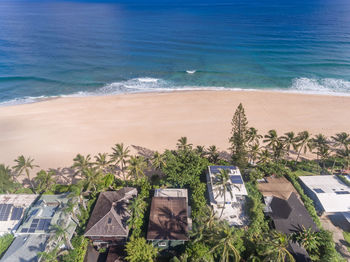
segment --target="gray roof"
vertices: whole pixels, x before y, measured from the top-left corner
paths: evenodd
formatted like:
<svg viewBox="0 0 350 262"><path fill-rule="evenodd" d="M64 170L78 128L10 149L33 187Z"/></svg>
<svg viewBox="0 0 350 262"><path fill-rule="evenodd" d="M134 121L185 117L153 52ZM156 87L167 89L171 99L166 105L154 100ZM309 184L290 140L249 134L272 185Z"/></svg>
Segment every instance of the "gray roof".
<svg viewBox="0 0 350 262"><path fill-rule="evenodd" d="M49 237L48 235L35 235L25 235L17 236L0 261L3 262L34 262L38 261L37 254L44 251L46 246L46 243Z"/></svg>
<svg viewBox="0 0 350 262"><path fill-rule="evenodd" d="M129 200L137 196L137 192L136 188L126 187L117 191L113 191L101 192L89 220L84 236L119 236L128 237L129 229L127 225L127 221L130 216L127 206L129 202Z"/></svg>

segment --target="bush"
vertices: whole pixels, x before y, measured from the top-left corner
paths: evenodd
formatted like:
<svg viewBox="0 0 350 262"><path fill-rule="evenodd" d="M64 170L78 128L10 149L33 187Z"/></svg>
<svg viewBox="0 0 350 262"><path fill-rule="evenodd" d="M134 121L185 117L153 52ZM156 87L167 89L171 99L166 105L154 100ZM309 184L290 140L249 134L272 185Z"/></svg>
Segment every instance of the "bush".
<svg viewBox="0 0 350 262"><path fill-rule="evenodd" d="M69 250L69 253L63 256L60 261L67 262L83 262L87 250L88 244L88 239L87 239L82 236L74 236L71 241L72 245L74 248L73 250Z"/></svg>
<svg viewBox="0 0 350 262"><path fill-rule="evenodd" d="M14 236L11 234L6 234L0 237L0 259L2 256L4 252L5 254L5 252L11 244L14 239Z"/></svg>
<svg viewBox="0 0 350 262"><path fill-rule="evenodd" d="M210 252L210 247L208 247L205 243L199 242L195 243L191 242L187 245L186 249L185 254L190 258L189 261L213 261L213 257L211 253Z"/></svg>
<svg viewBox="0 0 350 262"><path fill-rule="evenodd" d="M127 255L126 260L132 262L153 262L154 258L157 256L158 250L152 244L148 244L145 238L141 238L141 237L137 238L131 237L129 242L126 245L126 251Z"/></svg>

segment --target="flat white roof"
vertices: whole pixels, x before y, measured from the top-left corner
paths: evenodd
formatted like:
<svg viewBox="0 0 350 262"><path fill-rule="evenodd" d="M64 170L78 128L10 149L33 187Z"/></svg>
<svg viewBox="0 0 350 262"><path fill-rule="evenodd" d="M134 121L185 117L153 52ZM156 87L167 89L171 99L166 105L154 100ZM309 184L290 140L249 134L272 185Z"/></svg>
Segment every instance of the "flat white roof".
<svg viewBox="0 0 350 262"><path fill-rule="evenodd" d="M238 167L232 166L209 166L207 176L207 183L210 201L216 215L216 216L220 216L222 211L223 210L221 219L225 220L232 226L242 226L247 224L248 218L244 212L245 198L248 194L243 181L240 171ZM232 197L229 191L225 193L226 201L224 204L224 196L220 194L215 185L216 177L220 169L225 169L229 170L230 174L230 188L232 193ZM222 208L225 205L224 211Z"/></svg>
<svg viewBox="0 0 350 262"><path fill-rule="evenodd" d="M36 199L39 195L31 194L1 194L0 197L0 235L5 234L17 229L23 217L25 212L32 204Z"/></svg>
<svg viewBox="0 0 350 262"><path fill-rule="evenodd" d="M173 188L163 188L159 189L156 189L154 195L156 197L186 197L186 199L187 201L188 197L187 189Z"/></svg>
<svg viewBox="0 0 350 262"><path fill-rule="evenodd" d="M301 176L299 177L303 184L309 188L317 197L325 212L345 212L350 211L350 187L343 183L340 179L333 175L322 175L320 176Z"/></svg>

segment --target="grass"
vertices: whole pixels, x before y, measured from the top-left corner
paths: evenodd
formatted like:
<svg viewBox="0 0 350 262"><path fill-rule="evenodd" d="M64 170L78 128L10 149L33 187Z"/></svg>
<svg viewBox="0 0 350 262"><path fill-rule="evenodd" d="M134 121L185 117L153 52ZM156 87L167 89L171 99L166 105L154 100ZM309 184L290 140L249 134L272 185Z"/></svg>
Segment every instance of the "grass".
<svg viewBox="0 0 350 262"><path fill-rule="evenodd" d="M343 231L343 235L345 240L346 240L347 244L347 248L350 253L350 232Z"/></svg>
<svg viewBox="0 0 350 262"><path fill-rule="evenodd" d="M302 170L298 170L293 172L296 176L300 177L298 176L311 176L320 175L317 173L311 172Z"/></svg>

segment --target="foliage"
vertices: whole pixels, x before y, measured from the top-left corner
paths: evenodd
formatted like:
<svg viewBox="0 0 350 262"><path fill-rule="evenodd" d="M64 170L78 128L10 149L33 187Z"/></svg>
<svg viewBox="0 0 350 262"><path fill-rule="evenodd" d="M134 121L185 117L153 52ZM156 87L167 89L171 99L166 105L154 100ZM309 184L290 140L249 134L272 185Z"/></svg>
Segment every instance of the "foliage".
<svg viewBox="0 0 350 262"><path fill-rule="evenodd" d="M288 251L289 241L290 240L288 236L283 233L274 230L274 231L267 233L261 241L261 242L258 248L259 250L260 255L264 256L265 257L264 261L268 261L283 262L287 261L290 262L294 262L295 260L291 253Z"/></svg>
<svg viewBox="0 0 350 262"><path fill-rule="evenodd" d="M144 169L145 170L147 166L147 163L144 157L142 156L131 156L129 162L128 170L128 174L129 178L131 178L135 180L141 179L141 178L145 177Z"/></svg>
<svg viewBox="0 0 350 262"><path fill-rule="evenodd" d="M316 210L314 206L313 200L306 195L299 182L298 183L298 178L293 173L289 173L286 177L293 185L299 194L303 202L305 207L308 211L310 215L313 219L316 225L320 228L321 228L321 223L317 214Z"/></svg>
<svg viewBox="0 0 350 262"><path fill-rule="evenodd" d="M61 261L64 262L83 262L84 260L85 254L87 250L88 244L88 239L84 238L84 236L74 236L71 241L72 245L75 248L71 250L68 251L70 252L62 257L61 256Z"/></svg>
<svg viewBox="0 0 350 262"><path fill-rule="evenodd" d="M343 236L345 240L347 243L347 248L350 253L350 232L343 231Z"/></svg>
<svg viewBox="0 0 350 262"><path fill-rule="evenodd" d="M248 130L248 126L247 128L248 122L245 113L244 109L241 103L240 103L236 110L231 123L232 127L232 135L229 140L231 144L232 158L233 163L238 166L242 169L247 166L247 148L248 136L247 138Z"/></svg>
<svg viewBox="0 0 350 262"><path fill-rule="evenodd" d="M205 196L206 188L206 184L201 182L192 185L191 190L191 199L190 197L191 203L191 209L192 207L191 213L193 222L196 223L198 222L198 219L204 216L205 209L207 201Z"/></svg>
<svg viewBox="0 0 350 262"><path fill-rule="evenodd" d="M12 180L11 173L9 172L11 172L10 168L2 164L0 164L0 194L9 193L14 191L16 187L16 183ZM20 186L19 184L18 186Z"/></svg>
<svg viewBox="0 0 350 262"><path fill-rule="evenodd" d="M50 172L43 171L45 170L40 170L37 174L34 180L35 191L40 194L45 192L46 191L51 190L51 189L55 182L54 181L53 177L54 173L49 171Z"/></svg>
<svg viewBox="0 0 350 262"><path fill-rule="evenodd" d="M219 173L217 175L216 173L216 178L213 184L213 191L217 193L216 197L221 196L219 197L223 197L223 202L226 203L226 199L227 191L230 195L232 199L233 197L233 196L230 178L229 171L230 170L224 169L219 169ZM224 211L226 205L225 204L222 206L222 210L219 218L221 218Z"/></svg>
<svg viewBox="0 0 350 262"><path fill-rule="evenodd" d="M191 150L181 150L174 152L167 150L164 154L166 165L167 166L163 166L162 171L166 176L166 180L169 185L176 187L183 187L187 185L197 185L200 180L200 176L209 164L207 160L199 156L198 154Z"/></svg>
<svg viewBox="0 0 350 262"><path fill-rule="evenodd" d="M19 176L23 174L24 171L27 177L27 178L32 190L35 192L34 186L30 177L30 170L31 170L36 167L38 167L37 165L33 164L34 160L35 159L29 158L31 157L26 158L22 155L13 161L17 162L15 166L13 166L14 172L15 172L17 176Z"/></svg>
<svg viewBox="0 0 350 262"><path fill-rule="evenodd" d="M8 248L11 244L14 239L14 236L11 234L6 234L1 236L0 237L0 259L3 254Z"/></svg>
<svg viewBox="0 0 350 262"><path fill-rule="evenodd" d="M265 216L263 212L262 196L256 186L257 185L252 182L246 182L245 185L248 192L248 197L246 206L250 220L250 224L247 233L249 237L250 238L257 234L260 234L264 232L267 232L269 228L267 221L265 220Z"/></svg>
<svg viewBox="0 0 350 262"><path fill-rule="evenodd" d="M132 236L126 245L126 254L127 252L126 260L132 262L152 262L156 258L158 251L152 244L147 243L145 238L140 237L136 237L136 238Z"/></svg>
<svg viewBox="0 0 350 262"><path fill-rule="evenodd" d="M256 166L256 169L262 173L266 176L276 175L279 176L283 176L288 175L288 174L290 171L285 165L280 162L276 162L275 161L271 162L261 163Z"/></svg>
<svg viewBox="0 0 350 262"><path fill-rule="evenodd" d="M141 228L143 224L144 220L144 214L147 207L147 203L146 203L141 195L138 195L138 196L130 201L129 209L130 211L130 217L128 221L127 221L129 226L132 231L132 235L138 238L141 234Z"/></svg>
<svg viewBox="0 0 350 262"><path fill-rule="evenodd" d="M185 252L185 253L189 259L188 260L188 261L195 262L210 262L214 261L212 254L210 252L210 247L204 243L202 242L195 242L191 241L187 246Z"/></svg>

